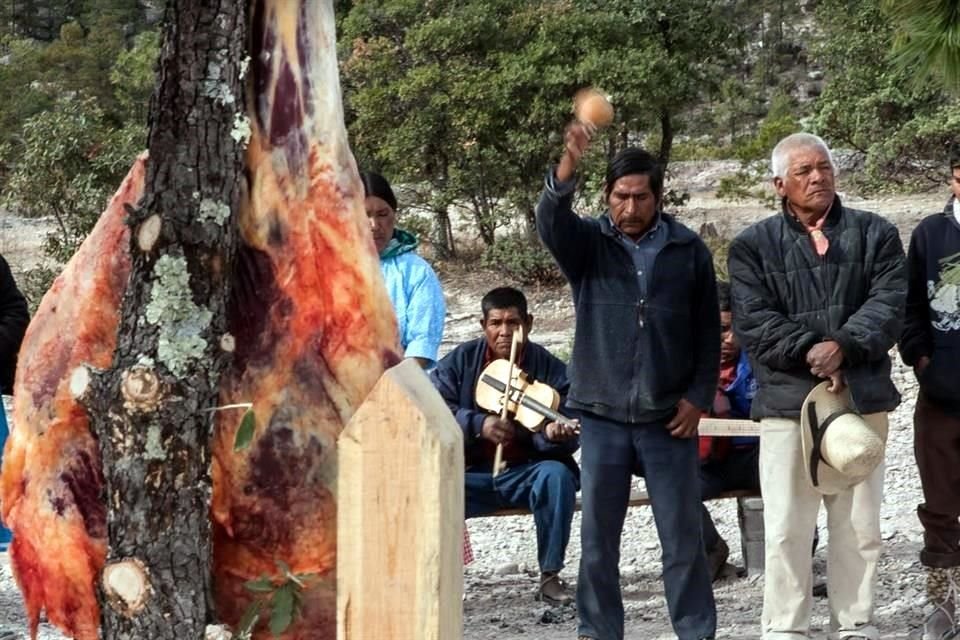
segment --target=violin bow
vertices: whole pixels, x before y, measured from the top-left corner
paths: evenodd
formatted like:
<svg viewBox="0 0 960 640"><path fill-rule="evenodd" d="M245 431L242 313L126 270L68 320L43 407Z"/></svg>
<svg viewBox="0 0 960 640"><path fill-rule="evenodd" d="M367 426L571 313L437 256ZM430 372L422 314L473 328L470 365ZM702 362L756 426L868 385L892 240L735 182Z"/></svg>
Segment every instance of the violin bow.
<svg viewBox="0 0 960 640"><path fill-rule="evenodd" d="M524 338L522 325L513 332L509 359L508 364L508 373L502 403L500 418L502 420L506 420L508 416L509 403L512 386L512 381L518 345L522 343ZM492 473L492 477L496 478L506 465L502 462L503 444L498 442L496 449Z"/></svg>

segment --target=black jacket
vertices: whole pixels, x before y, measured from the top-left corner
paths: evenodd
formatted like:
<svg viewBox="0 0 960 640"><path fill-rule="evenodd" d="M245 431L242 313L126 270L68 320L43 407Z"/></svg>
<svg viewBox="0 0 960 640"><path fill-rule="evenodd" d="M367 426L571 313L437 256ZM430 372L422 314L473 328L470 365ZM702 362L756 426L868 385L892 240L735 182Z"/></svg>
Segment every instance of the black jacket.
<svg viewBox="0 0 960 640"><path fill-rule="evenodd" d="M642 301L631 255L616 237L609 217L581 218L571 210L573 194L561 195L547 187L536 210L538 233L571 284L576 312L576 329L569 375L572 383L567 405L626 424L652 422L673 417L678 400L684 398L705 411L712 404L719 373L720 326L715 276L710 252L699 237L668 214L660 214L667 228L667 241L656 257L646 300Z"/></svg>
<svg viewBox="0 0 960 640"><path fill-rule="evenodd" d="M483 421L492 414L478 407L475 401L475 389L484 365L486 353L486 340L482 337L458 346L441 360L430 374L431 380L450 409L462 431L465 448L465 470L484 468L492 466L483 456L478 447ZM522 368L532 379L546 383L558 391L563 399L568 390L565 364L542 347L532 342L527 342L523 349ZM522 429L518 442L525 448L529 461L556 460L563 462L579 477L579 470L572 456L579 446L578 438L559 443L550 442L541 432L532 433L530 439L521 439L529 433Z"/></svg>
<svg viewBox="0 0 960 640"><path fill-rule="evenodd" d="M0 255L0 392L11 395L16 367L17 356L29 319L28 307L24 297L17 287L9 266L5 259Z"/></svg>
<svg viewBox="0 0 960 640"><path fill-rule="evenodd" d="M874 213L845 208L837 197L822 228L830 243L825 257L818 256L803 225L788 212L785 203L781 213L754 224L738 235L728 249L735 333L750 357L760 387L752 405L752 417L798 417L804 398L820 380L811 374L805 358L808 350L818 342L830 339L839 343L844 355L842 370L856 408L863 413L890 411L899 404L900 396L890 378L891 364L888 352L899 337L903 323L903 311L906 294L906 271L902 244L895 226Z"/></svg>
<svg viewBox="0 0 960 640"><path fill-rule="evenodd" d="M960 415L960 301L960 224L954 217L952 197L943 212L925 218L912 233L907 257L909 277L905 325L899 345L901 357L906 364L914 367L922 356L930 357L930 363L918 377L921 390L928 400L951 414Z"/></svg>

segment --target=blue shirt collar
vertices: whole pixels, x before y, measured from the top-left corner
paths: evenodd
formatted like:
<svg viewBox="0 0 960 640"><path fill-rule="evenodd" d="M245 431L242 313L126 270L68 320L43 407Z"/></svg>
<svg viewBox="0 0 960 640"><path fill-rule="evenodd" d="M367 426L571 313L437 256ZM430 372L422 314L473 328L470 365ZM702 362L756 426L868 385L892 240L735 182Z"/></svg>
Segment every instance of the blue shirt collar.
<svg viewBox="0 0 960 640"><path fill-rule="evenodd" d="M624 242L637 243L645 239L655 236L663 225L663 219L660 211L658 210L652 225L642 237L635 241L624 234L615 224L611 214L608 209L605 215L607 216L610 226L615 237Z"/></svg>

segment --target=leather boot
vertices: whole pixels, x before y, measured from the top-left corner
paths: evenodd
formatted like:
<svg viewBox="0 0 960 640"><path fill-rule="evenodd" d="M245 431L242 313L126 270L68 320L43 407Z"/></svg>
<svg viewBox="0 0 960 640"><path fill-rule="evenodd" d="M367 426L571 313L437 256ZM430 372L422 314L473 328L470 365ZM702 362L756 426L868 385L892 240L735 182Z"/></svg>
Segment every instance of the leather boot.
<svg viewBox="0 0 960 640"><path fill-rule="evenodd" d="M537 595L537 600L556 605L563 605L572 602L573 598L568 592L566 583L560 578L558 572L543 572L540 576L540 585Z"/></svg>

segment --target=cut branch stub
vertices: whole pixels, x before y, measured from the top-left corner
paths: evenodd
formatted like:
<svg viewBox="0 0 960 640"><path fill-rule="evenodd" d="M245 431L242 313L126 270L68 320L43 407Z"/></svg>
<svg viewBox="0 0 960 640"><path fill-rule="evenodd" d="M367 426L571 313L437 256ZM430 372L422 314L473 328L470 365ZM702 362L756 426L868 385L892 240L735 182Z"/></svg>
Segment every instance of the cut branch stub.
<svg viewBox="0 0 960 640"><path fill-rule="evenodd" d="M82 365L75 368L71 374L69 384L69 389L72 396L78 400L83 400L90 387L91 377L90 371L88 367Z"/></svg>
<svg viewBox="0 0 960 640"><path fill-rule="evenodd" d="M102 588L109 604L114 610L127 617L131 617L139 613L144 607L152 592L149 580L149 573L144 563L134 557L107 564L104 568L102 575Z"/></svg>
<svg viewBox="0 0 960 640"><path fill-rule="evenodd" d="M137 233L137 241L139 249L146 253L151 251L155 245L160 233L162 225L162 220L159 215L153 214L146 219L139 227Z"/></svg>
<svg viewBox="0 0 960 640"><path fill-rule="evenodd" d="M233 636L229 628L225 625L208 625L205 630L205 640L232 640Z"/></svg>
<svg viewBox="0 0 960 640"><path fill-rule="evenodd" d="M223 351L227 353L233 353L237 344L233 335L229 333L224 333L221 337L220 342L220 346Z"/></svg>
<svg viewBox="0 0 960 640"><path fill-rule="evenodd" d="M147 412L154 411L160 403L161 391L159 378L151 368L141 365L136 365L123 372L122 377L121 389L124 402L124 408L131 412Z"/></svg>

